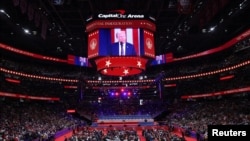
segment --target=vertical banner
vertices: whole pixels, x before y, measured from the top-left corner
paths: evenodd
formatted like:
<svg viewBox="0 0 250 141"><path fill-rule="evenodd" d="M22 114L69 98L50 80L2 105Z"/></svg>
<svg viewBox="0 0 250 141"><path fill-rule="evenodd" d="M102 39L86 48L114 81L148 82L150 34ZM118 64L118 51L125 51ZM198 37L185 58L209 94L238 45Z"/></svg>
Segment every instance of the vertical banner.
<svg viewBox="0 0 250 141"><path fill-rule="evenodd" d="M27 7L28 5L27 0L21 0L20 2L20 6L22 14L26 13L27 11Z"/></svg>
<svg viewBox="0 0 250 141"><path fill-rule="evenodd" d="M215 2L214 1L211 5L211 10L212 16L214 16L218 13L220 9L219 8L220 4L219 6L219 1Z"/></svg>
<svg viewBox="0 0 250 141"><path fill-rule="evenodd" d="M99 42L98 40L99 45L98 48L99 46L98 51L98 56L106 56L110 55L111 44L110 29L99 29L99 38L98 36Z"/></svg>
<svg viewBox="0 0 250 141"><path fill-rule="evenodd" d="M43 16L42 21L41 33L41 37L44 39L46 39L47 30L48 24L48 20L46 16Z"/></svg>
<svg viewBox="0 0 250 141"><path fill-rule="evenodd" d="M21 0L13 0L13 4L14 6L18 6L20 1Z"/></svg>
<svg viewBox="0 0 250 141"><path fill-rule="evenodd" d="M75 56L73 55L69 55L71 54L67 55L67 59L68 57L67 62L69 64L70 64L74 65L75 63Z"/></svg>
<svg viewBox="0 0 250 141"><path fill-rule="evenodd" d="M173 62L173 53L168 53L166 55L165 53L166 62L165 60L166 63Z"/></svg>
<svg viewBox="0 0 250 141"><path fill-rule="evenodd" d="M41 18L41 14L39 10L36 10L35 13L35 18L34 16L35 20L34 18L35 26L38 27L40 26Z"/></svg>
<svg viewBox="0 0 250 141"><path fill-rule="evenodd" d="M133 39L133 43L135 47L135 50L138 56L142 55L141 54L140 49L140 44L138 43L140 43L139 39L140 39L139 29L133 29L132 31Z"/></svg>
<svg viewBox="0 0 250 141"><path fill-rule="evenodd" d="M93 32L88 35L88 58L91 58L96 57L100 54L98 54L99 46L99 32L98 30Z"/></svg>
<svg viewBox="0 0 250 141"><path fill-rule="evenodd" d="M220 6L219 9L225 8L223 7L226 6L229 2L231 0L218 0L218 5Z"/></svg>
<svg viewBox="0 0 250 141"><path fill-rule="evenodd" d="M27 10L28 14L28 20L31 21L33 20L34 16L34 10L35 12L34 7L32 3L29 3L28 8L28 12Z"/></svg>
<svg viewBox="0 0 250 141"><path fill-rule="evenodd" d="M145 30L143 31L144 41L144 55L151 58L155 58L155 53L154 38L153 33Z"/></svg>

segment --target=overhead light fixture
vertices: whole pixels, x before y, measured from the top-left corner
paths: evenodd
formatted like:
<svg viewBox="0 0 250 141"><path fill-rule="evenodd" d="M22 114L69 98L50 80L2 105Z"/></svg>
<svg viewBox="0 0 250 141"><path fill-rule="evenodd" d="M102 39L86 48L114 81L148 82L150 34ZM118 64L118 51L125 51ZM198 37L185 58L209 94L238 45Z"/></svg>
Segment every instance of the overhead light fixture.
<svg viewBox="0 0 250 141"><path fill-rule="evenodd" d="M11 16L4 11L6 10L1 9L0 8L0 13L1 13L5 14L9 19L10 17Z"/></svg>
<svg viewBox="0 0 250 141"><path fill-rule="evenodd" d="M214 27L210 27L209 32L211 32L215 30L216 26L212 26Z"/></svg>
<svg viewBox="0 0 250 141"><path fill-rule="evenodd" d="M25 34L31 34L31 32L27 29L23 28Z"/></svg>

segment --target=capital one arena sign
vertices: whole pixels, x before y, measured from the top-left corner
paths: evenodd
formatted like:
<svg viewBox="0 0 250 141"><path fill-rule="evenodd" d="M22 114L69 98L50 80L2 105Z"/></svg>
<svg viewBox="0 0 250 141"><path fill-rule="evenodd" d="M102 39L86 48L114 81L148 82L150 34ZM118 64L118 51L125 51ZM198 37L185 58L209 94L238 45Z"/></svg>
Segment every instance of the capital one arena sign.
<svg viewBox="0 0 250 141"><path fill-rule="evenodd" d="M116 13L118 14L98 14L98 18L105 18L103 19L112 18L123 18L132 19L136 18L141 19L145 18L145 16L140 14L120 14Z"/></svg>

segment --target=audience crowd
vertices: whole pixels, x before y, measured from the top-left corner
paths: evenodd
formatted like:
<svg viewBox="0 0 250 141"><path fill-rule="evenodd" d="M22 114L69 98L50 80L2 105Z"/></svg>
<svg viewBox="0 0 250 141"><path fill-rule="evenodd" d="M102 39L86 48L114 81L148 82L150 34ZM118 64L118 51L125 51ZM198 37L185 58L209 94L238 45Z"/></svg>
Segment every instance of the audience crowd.
<svg viewBox="0 0 250 141"><path fill-rule="evenodd" d="M31 100L31 101L19 99L12 99L2 97L0 101L0 131L1 137L0 135L0 140L7 141L32 141L36 139L41 140L53 140L54 135L59 131L65 129L73 129L80 125L84 125L85 122L76 118L69 114L67 114L65 108L62 103L55 102L41 101L35 101Z"/></svg>
<svg viewBox="0 0 250 141"><path fill-rule="evenodd" d="M17 141L46 140L53 140L55 135L58 131L67 129L75 131L72 137L66 139L76 141L81 140L92 141L100 141L104 140L111 141L124 141L129 140L139 141L142 135L146 140L183 141L185 136L196 137L198 141L203 141L207 140L207 125L250 125L250 108L249 95L245 96L237 97L224 97L216 99L210 99L195 101L179 101L167 107L168 113L160 119L159 124L154 127L146 128L148 127L140 127L140 132L135 128L126 127L118 129L109 127L101 129L96 129L87 124L85 120L74 116L71 114L66 113L65 105L61 102L43 101L22 100L2 97L0 103L1 108L0 109L1 114L0 117L0 139L6 141L16 140ZM166 128L158 128L156 127L168 127ZM177 136L176 132L181 134Z"/></svg>

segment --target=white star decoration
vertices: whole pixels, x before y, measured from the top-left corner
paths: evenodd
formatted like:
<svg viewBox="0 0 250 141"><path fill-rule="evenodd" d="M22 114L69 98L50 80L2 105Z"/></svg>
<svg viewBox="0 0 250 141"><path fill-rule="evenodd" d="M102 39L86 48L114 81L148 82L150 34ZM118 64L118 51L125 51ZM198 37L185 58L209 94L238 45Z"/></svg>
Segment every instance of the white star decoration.
<svg viewBox="0 0 250 141"><path fill-rule="evenodd" d="M141 61L137 61L137 66L140 68L142 64L141 65Z"/></svg>
<svg viewBox="0 0 250 141"><path fill-rule="evenodd" d="M112 64L111 63L109 59L108 62L107 60L105 66L108 67Z"/></svg>
<svg viewBox="0 0 250 141"><path fill-rule="evenodd" d="M124 69L123 73L126 75L129 73L128 69Z"/></svg>

